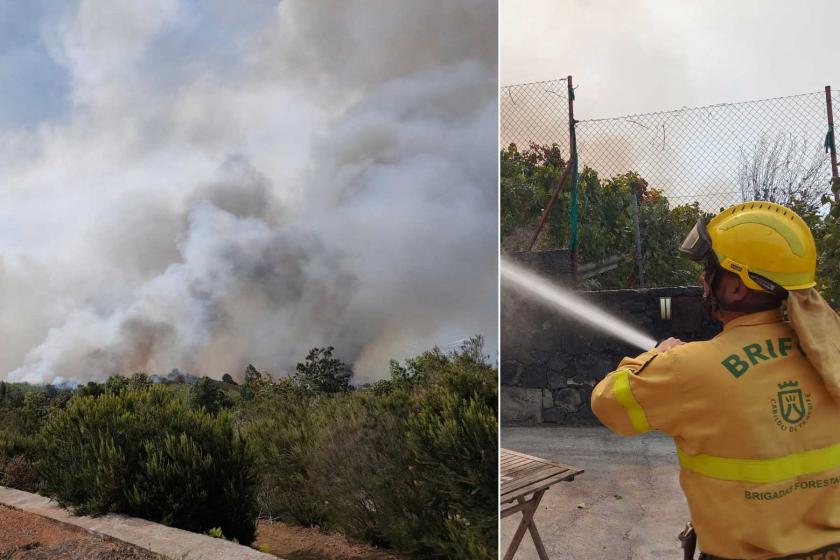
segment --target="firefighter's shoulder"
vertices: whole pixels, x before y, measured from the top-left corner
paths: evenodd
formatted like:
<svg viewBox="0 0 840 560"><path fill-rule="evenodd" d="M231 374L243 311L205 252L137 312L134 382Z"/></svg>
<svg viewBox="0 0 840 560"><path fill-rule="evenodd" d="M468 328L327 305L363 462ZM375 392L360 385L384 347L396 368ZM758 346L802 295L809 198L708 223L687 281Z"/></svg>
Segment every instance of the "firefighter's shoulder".
<svg viewBox="0 0 840 560"><path fill-rule="evenodd" d="M680 369L685 366L686 361L691 362L702 356L707 356L711 349L705 341L700 342L689 342L672 347L666 350L653 349L634 358L626 358L620 363L619 370L623 367L638 375L650 376L655 372L668 371L676 375Z"/></svg>

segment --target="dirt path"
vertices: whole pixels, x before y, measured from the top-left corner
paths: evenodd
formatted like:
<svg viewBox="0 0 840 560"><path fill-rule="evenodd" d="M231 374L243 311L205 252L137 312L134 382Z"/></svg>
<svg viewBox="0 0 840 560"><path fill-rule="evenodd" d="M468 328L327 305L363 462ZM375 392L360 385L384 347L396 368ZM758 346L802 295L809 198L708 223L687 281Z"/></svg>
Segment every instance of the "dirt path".
<svg viewBox="0 0 840 560"><path fill-rule="evenodd" d="M0 560L165 560L162 556L115 540L95 535L37 515L0 505ZM277 522L260 521L257 536L252 546L280 557L286 560L407 560L407 558L363 543L352 541L341 535L324 533L316 529L293 526Z"/></svg>
<svg viewBox="0 0 840 560"><path fill-rule="evenodd" d="M0 560L163 560L160 556L126 544L92 535L84 531L72 528L36 515L6 507L0 505Z"/></svg>
<svg viewBox="0 0 840 560"><path fill-rule="evenodd" d="M261 545L268 545L267 552L288 560L406 560L406 557L378 549L366 544L351 541L342 535L326 534L316 529L292 526L279 522L271 522L261 521L258 525L257 536L252 546L259 549Z"/></svg>

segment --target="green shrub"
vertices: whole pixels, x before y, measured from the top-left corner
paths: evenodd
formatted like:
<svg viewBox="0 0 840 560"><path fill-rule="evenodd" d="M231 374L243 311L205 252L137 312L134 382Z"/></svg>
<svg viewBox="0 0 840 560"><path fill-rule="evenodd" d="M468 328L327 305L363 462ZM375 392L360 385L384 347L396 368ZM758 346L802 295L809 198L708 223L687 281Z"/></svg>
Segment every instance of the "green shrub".
<svg viewBox="0 0 840 560"><path fill-rule="evenodd" d="M79 385L76 389L76 395L81 396L98 396L102 394L105 390L105 385L98 383L94 381L89 381L88 383L83 385Z"/></svg>
<svg viewBox="0 0 840 560"><path fill-rule="evenodd" d="M495 370L468 348L464 348L443 366L432 378L431 382L420 391L413 411L407 420L406 443L415 475L415 490L419 497L412 502L421 506L411 518L416 518L418 523L407 536L435 556L450 558L496 558L498 450L497 441L497 395Z"/></svg>
<svg viewBox="0 0 840 560"><path fill-rule="evenodd" d="M242 401L242 417L259 457L261 479L260 504L262 513L294 523L319 526L365 540L376 545L401 550L417 558L496 558L497 478L496 372L480 353L481 340L476 338L455 354L428 352L402 365L392 364L392 378L367 390L314 396L283 390L262 390L253 401Z"/></svg>
<svg viewBox="0 0 840 560"><path fill-rule="evenodd" d="M24 433L35 433L40 428L48 413L49 409L49 404L46 393L41 391L31 391L24 394L24 402L22 407L18 411L23 427Z"/></svg>
<svg viewBox="0 0 840 560"><path fill-rule="evenodd" d="M252 453L227 412L216 416L187 407L165 387L156 386L146 390L110 392L98 397L75 397L65 409L52 415L39 434L40 459L38 469L44 490L65 505L74 506L79 513L119 512L198 532L220 527L225 534L249 544L254 537L256 516L255 479Z"/></svg>
<svg viewBox="0 0 840 560"><path fill-rule="evenodd" d="M239 389L241 398L248 401L253 400L260 391L271 385L273 381L271 376L267 373L260 372L250 363L246 368L244 375L244 380Z"/></svg>
<svg viewBox="0 0 840 560"><path fill-rule="evenodd" d="M226 393L222 387L222 383L206 377L202 377L197 380L190 386L189 395L190 405L195 409L203 409L212 414L215 414L224 409L229 408L232 404L232 400Z"/></svg>
<svg viewBox="0 0 840 560"><path fill-rule="evenodd" d="M401 387L385 395L377 395L372 392L360 392L319 399L310 414L311 428L318 436L319 445L311 450L308 478L323 510L326 525L354 537L385 547L400 547L403 542L393 537L402 530L393 531L394 527L399 525L407 501L411 501L414 489L405 442L405 419L411 408L410 392Z"/></svg>
<svg viewBox="0 0 840 560"><path fill-rule="evenodd" d="M6 486L28 491L36 491L38 486L38 479L33 463L33 458L36 452L36 441L33 437L8 431L0 431L0 485Z"/></svg>
<svg viewBox="0 0 840 560"><path fill-rule="evenodd" d="M147 389L152 386L152 381L149 377L145 372L136 372L129 378L127 383L130 390L140 390Z"/></svg>
<svg viewBox="0 0 840 560"><path fill-rule="evenodd" d="M582 281L581 286L587 289L610 287L636 287L640 284L634 234L633 201L634 193L638 194L643 273L646 287L695 284L701 268L679 254L676 247L702 214L697 203L673 206L657 185L651 185L639 174L630 170L609 178L600 177L594 169L583 167L580 172L578 188L578 257L581 264L596 263L614 257L621 257L617 270ZM501 235L503 248L523 251L564 169L562 151L555 145L548 146L532 145L521 151L513 143L500 154ZM535 250L565 248L571 236L571 185L570 179L558 195Z"/></svg>
<svg viewBox="0 0 840 560"><path fill-rule="evenodd" d="M321 492L310 482L309 475L313 452L320 445L320 439L313 426L309 412L309 400L296 392L272 391L263 388L250 400L244 399L240 402L248 407L242 413L245 418L248 437L255 449L260 477L259 482L258 501L261 514L287 522L306 526L321 525L325 522L325 515L318 496Z"/></svg>
<svg viewBox="0 0 840 560"><path fill-rule="evenodd" d="M123 376L119 375L113 375L107 379L104 385L105 387L105 392L118 394L129 388L129 380Z"/></svg>
<svg viewBox="0 0 840 560"><path fill-rule="evenodd" d="M840 310L840 202L835 201L834 196L840 195L840 178L832 180L832 195L826 195L822 201L828 205L828 210L822 218L822 223L814 229L818 250L818 273L817 277L818 287L823 296L836 310Z"/></svg>
<svg viewBox="0 0 840 560"><path fill-rule="evenodd" d="M32 456L36 450L37 441L35 437L30 436L6 430L0 430L0 457L9 458L19 455L23 455Z"/></svg>
<svg viewBox="0 0 840 560"><path fill-rule="evenodd" d="M392 362L390 379L355 391L345 384L347 368L327 349L313 349L297 375L276 380L250 365L239 387L205 378L190 386L181 382L148 386L148 376L112 377L107 383L82 385L67 403L63 392L10 383L0 386L0 484L41 490L81 513L121 512L201 533L209 532L247 543L253 539L257 514L293 523L336 531L419 558L493 558L496 548L496 372L481 354L481 339L475 339L453 354L429 351L403 364ZM238 390L227 411L221 402ZM23 435L31 428L38 430L37 437Z"/></svg>

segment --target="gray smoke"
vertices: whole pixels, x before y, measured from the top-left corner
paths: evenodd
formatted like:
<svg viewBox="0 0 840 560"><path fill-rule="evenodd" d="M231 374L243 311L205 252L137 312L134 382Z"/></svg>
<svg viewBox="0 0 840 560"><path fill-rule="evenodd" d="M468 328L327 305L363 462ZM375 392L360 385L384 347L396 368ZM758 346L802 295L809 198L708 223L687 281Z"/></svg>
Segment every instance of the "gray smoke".
<svg viewBox="0 0 840 560"><path fill-rule="evenodd" d="M387 360L478 333L486 335L490 354L496 343L497 229L496 5L490 0L447 2L253 2L235 10L231 2L191 3L169 0L140 3L96 0L44 22L41 37L72 82L70 111L35 127L0 130L0 323L0 376L33 382L101 380L114 373L165 372L175 367L203 375L240 374L248 362L276 374L288 373L312 346L334 345L342 358L353 363L359 383L387 376Z"/></svg>

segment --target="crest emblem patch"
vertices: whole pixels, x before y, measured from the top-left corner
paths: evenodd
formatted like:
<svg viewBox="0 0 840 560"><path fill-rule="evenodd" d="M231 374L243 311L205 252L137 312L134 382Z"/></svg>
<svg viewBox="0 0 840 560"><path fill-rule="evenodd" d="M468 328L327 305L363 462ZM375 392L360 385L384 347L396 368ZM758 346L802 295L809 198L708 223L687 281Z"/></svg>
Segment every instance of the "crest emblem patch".
<svg viewBox="0 0 840 560"><path fill-rule="evenodd" d="M775 398L771 399L771 410L776 424L784 431L796 431L801 428L810 417L813 407L811 395L803 393L798 381L791 380L777 385L778 389Z"/></svg>

